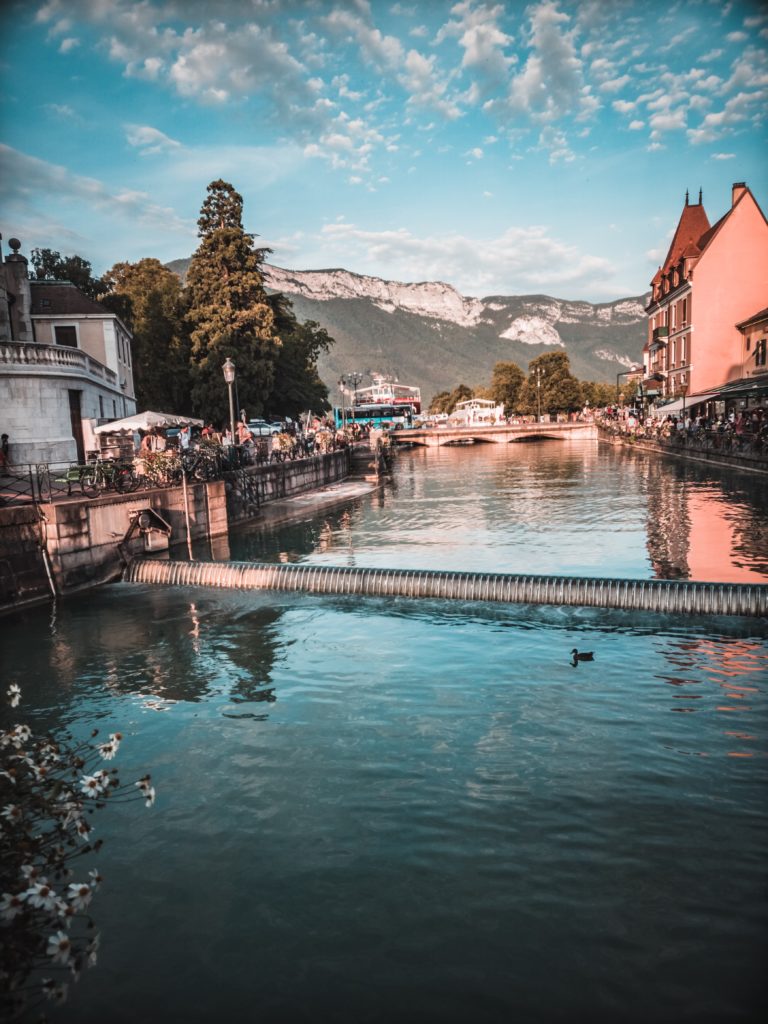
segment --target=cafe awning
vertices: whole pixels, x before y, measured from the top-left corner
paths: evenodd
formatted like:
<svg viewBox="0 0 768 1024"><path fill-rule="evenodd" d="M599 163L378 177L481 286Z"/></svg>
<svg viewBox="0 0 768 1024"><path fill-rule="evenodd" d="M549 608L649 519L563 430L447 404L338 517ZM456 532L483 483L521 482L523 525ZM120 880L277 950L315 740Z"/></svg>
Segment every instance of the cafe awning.
<svg viewBox="0 0 768 1024"><path fill-rule="evenodd" d="M171 414L149 411L145 411L95 427L93 432L97 434L114 433L131 433L139 430L148 431L154 428L178 427L183 425L202 426L203 420Z"/></svg>
<svg viewBox="0 0 768 1024"><path fill-rule="evenodd" d="M718 397L719 391L711 392L687 396L683 398L676 399L669 403L655 407L654 411L656 415L660 417L668 415L673 415L683 411L683 408L687 410Z"/></svg>

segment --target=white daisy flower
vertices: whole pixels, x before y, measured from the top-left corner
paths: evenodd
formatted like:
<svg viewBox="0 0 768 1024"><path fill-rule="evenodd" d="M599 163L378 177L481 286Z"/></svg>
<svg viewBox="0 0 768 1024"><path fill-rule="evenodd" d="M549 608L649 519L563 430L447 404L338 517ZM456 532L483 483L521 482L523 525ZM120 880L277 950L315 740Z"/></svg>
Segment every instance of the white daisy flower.
<svg viewBox="0 0 768 1024"><path fill-rule="evenodd" d="M59 962L65 965L69 958L71 950L71 943L69 938L64 931L60 930L48 938L47 955L52 957L54 963Z"/></svg>
<svg viewBox="0 0 768 1024"><path fill-rule="evenodd" d="M3 920L10 921L23 910L23 896L5 892L0 900L0 916Z"/></svg>
<svg viewBox="0 0 768 1024"><path fill-rule="evenodd" d="M34 884L23 894L25 899L31 906L47 910L55 910L57 906L58 898L55 892L45 879L41 879L40 881Z"/></svg>
<svg viewBox="0 0 768 1024"><path fill-rule="evenodd" d="M7 804L0 813L5 818L12 824L19 824L23 818L23 813L20 806L14 804Z"/></svg>
<svg viewBox="0 0 768 1024"><path fill-rule="evenodd" d="M90 902L93 894L90 886L84 883L69 883L68 890L66 896L72 907L78 910L84 910Z"/></svg>
<svg viewBox="0 0 768 1024"><path fill-rule="evenodd" d="M20 687L16 684L11 684L7 692L7 696L9 697L10 706L15 707L19 705L21 694Z"/></svg>

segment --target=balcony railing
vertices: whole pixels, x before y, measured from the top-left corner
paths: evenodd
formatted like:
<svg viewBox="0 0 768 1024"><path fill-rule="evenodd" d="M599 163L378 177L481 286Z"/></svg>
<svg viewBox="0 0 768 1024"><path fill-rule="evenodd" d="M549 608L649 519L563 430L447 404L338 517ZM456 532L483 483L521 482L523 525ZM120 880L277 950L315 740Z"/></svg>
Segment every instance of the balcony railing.
<svg viewBox="0 0 768 1024"><path fill-rule="evenodd" d="M63 374L86 376L103 382L113 387L117 387L118 381L117 374L81 350L76 348L34 343L10 342L1 342L0 347L0 370L11 367L26 368L38 367L42 370L55 371Z"/></svg>
<svg viewBox="0 0 768 1024"><path fill-rule="evenodd" d="M652 344L666 344L669 337L669 327L665 325L655 328L652 333Z"/></svg>

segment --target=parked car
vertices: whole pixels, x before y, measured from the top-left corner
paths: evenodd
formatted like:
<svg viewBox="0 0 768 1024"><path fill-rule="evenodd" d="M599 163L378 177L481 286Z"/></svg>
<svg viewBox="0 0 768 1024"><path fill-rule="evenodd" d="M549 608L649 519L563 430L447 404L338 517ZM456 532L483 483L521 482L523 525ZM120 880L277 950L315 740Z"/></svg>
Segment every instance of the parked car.
<svg viewBox="0 0 768 1024"><path fill-rule="evenodd" d="M275 432L270 424L262 419L254 419L247 422L247 426L251 433L254 437L261 436L270 436Z"/></svg>

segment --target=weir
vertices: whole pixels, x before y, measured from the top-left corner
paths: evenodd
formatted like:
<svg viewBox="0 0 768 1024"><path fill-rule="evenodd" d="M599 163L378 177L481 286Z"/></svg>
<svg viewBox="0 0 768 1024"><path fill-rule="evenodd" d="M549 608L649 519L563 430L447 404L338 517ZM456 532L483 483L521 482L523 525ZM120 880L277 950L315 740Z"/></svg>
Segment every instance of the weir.
<svg viewBox="0 0 768 1024"><path fill-rule="evenodd" d="M768 617L768 584L752 584L525 575L425 570L340 567L321 565L183 561L135 558L123 573L125 582L156 585L193 586L229 589L289 591L329 594L353 594L376 597L433 598L452 600L521 604L596 607L678 614Z"/></svg>

